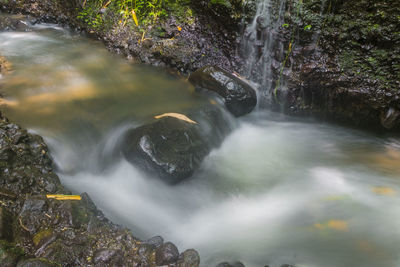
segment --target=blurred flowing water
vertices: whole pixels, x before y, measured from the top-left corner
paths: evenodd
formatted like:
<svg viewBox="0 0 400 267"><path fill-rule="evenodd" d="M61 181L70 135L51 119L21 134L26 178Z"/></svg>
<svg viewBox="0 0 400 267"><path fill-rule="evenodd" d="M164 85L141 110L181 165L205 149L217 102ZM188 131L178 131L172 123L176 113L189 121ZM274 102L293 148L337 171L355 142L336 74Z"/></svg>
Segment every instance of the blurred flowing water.
<svg viewBox="0 0 400 267"><path fill-rule="evenodd" d="M28 32L0 32L0 52L13 63L13 73L1 80L6 98L1 100L1 108L11 119L44 137L50 147L63 183L75 193L88 192L98 206L109 218L132 229L134 234L144 239L159 234L178 245L180 250L193 247L200 252L203 266L215 266L217 262L241 260L246 266L279 266L286 263L300 266L400 266L400 139L375 135L332 125L291 118L265 111L252 114L233 122L235 129L219 148L212 151L192 178L177 186L169 186L139 171L118 156L117 146L122 133L127 129L150 121L154 115L167 112L186 112L200 107L211 100L193 93L193 88L184 80L163 70L128 62L107 52L101 43L72 33L52 25L31 26Z"/></svg>
<svg viewBox="0 0 400 267"><path fill-rule="evenodd" d="M274 79L274 69L280 69L285 57L285 50L279 30L284 24L284 20L286 0L258 0L255 15L251 23L245 27L241 42L241 51L242 57L246 59L245 70L244 75L249 79L258 84L259 100L258 102L261 107L264 107L270 103L270 98L276 86L276 81ZM278 63L277 59L282 61Z"/></svg>

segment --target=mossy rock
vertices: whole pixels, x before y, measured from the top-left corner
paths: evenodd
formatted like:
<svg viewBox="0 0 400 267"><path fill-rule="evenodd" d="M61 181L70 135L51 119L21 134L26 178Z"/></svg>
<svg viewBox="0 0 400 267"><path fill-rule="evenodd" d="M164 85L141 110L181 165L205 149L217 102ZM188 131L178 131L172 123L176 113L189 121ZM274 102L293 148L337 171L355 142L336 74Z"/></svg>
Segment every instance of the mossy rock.
<svg viewBox="0 0 400 267"><path fill-rule="evenodd" d="M14 246L6 241L2 240L0 240L0 266L5 267L14 267L18 261L18 260L24 256L24 251L21 249Z"/></svg>
<svg viewBox="0 0 400 267"><path fill-rule="evenodd" d="M54 233L53 229L44 229L35 234L32 240L35 247L37 247L39 246L51 237Z"/></svg>

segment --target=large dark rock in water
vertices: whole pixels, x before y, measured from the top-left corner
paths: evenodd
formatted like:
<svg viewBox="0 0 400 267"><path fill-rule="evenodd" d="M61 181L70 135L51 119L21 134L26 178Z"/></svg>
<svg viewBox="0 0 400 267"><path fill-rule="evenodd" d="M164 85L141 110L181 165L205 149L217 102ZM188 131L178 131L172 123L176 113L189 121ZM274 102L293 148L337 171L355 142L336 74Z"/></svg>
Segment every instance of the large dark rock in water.
<svg viewBox="0 0 400 267"><path fill-rule="evenodd" d="M251 112L257 104L257 97L255 89L246 81L235 75L215 66L209 66L199 69L190 76L189 81L197 87L214 91L224 98L225 104L227 108L234 116L238 117Z"/></svg>
<svg viewBox="0 0 400 267"><path fill-rule="evenodd" d="M160 118L154 122L128 131L124 138L122 149L123 154L128 161L141 169L156 175L168 183L175 184L191 176L212 148L220 145L224 137L229 133L230 129L229 119L216 107L212 105L206 107L185 118L179 117L180 114L171 114Z"/></svg>
<svg viewBox="0 0 400 267"><path fill-rule="evenodd" d="M176 183L192 175L194 171L200 164L203 158L208 154L209 150L208 146L199 134L196 125L171 117L165 117L151 124L142 126L130 132L126 138L126 144L123 148L123 153L127 160L133 164L151 172L155 172L166 181L170 183Z"/></svg>

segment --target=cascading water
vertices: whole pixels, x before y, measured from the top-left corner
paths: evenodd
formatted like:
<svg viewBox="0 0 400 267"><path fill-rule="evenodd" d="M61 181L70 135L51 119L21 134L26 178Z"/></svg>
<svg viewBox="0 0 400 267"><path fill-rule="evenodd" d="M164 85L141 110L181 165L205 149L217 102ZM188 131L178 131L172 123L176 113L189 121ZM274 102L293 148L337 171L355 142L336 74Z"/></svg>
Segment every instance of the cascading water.
<svg viewBox="0 0 400 267"><path fill-rule="evenodd" d="M387 266L395 267L400 265L400 179L400 142L398 138L382 137L345 128L285 117L281 114L264 111L247 116L236 121L237 127L218 149L213 150L192 178L176 186L170 186L138 170L123 159L114 155L121 135L127 128L143 124L155 115L167 112L184 112L189 108L199 108L210 100L191 93L190 85L157 69L131 64L120 58L108 53L100 43L50 25L38 25L25 32L0 32L0 53L12 61L14 72L5 78L3 88L7 97L3 102L2 108L11 119L41 134L49 144L63 183L75 193L87 192L110 219L130 227L138 237L145 239L158 234L178 245L179 249L194 247L201 253L201 266L213 266L222 261L241 261L248 267L270 266L279 267L283 264L292 264L299 267Z"/></svg>
<svg viewBox="0 0 400 267"><path fill-rule="evenodd" d="M258 84L259 90L259 102L262 106L268 104L272 93L276 83L276 75L274 75L274 71L280 70L284 56L284 48L282 38L279 33L279 29L284 26L284 19L286 0L260 0L257 5L257 10L252 22L245 28L241 44L241 52L242 56L245 60L244 75L250 80ZM280 62L276 59L281 60Z"/></svg>

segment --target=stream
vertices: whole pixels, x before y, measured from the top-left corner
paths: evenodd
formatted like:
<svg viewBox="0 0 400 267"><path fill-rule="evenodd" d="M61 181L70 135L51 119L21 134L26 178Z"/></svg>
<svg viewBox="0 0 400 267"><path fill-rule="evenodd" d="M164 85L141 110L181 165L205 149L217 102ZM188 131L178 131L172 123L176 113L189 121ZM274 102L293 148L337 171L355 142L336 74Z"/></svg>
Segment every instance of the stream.
<svg viewBox="0 0 400 267"><path fill-rule="evenodd" d="M184 113L210 102L223 108L219 102L198 94L184 78L170 71L132 63L107 51L102 43L50 24L30 26L30 31L12 32L0 32L0 51L13 65L13 73L0 80L6 98L0 100L0 106L11 120L44 137L50 148L63 184L74 193L88 192L96 204L110 219L131 229L135 235L143 239L158 235L176 244L180 250L193 247L201 254L201 266L213 266L222 261L241 261L248 267L268 265L272 267L290 264L300 266L400 266L400 139L388 136L382 136L306 119L296 119L261 109L239 119L230 118L233 131L219 148L213 150L193 177L176 186L166 185L154 177L150 177L132 166L121 157L116 149L121 136L127 129L149 122L156 115L168 112Z"/></svg>

